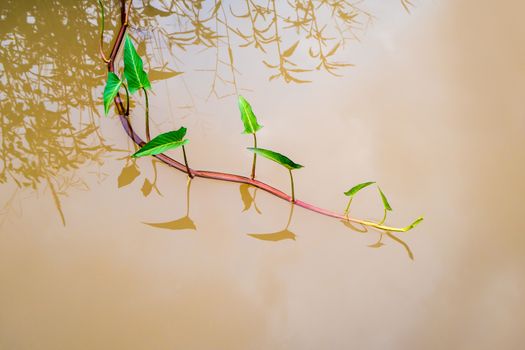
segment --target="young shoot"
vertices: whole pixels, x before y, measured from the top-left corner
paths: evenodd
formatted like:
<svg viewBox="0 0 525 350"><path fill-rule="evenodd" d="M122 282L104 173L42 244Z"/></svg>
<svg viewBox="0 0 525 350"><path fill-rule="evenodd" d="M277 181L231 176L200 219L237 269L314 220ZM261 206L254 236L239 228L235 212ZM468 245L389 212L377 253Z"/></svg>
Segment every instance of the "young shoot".
<svg viewBox="0 0 525 350"><path fill-rule="evenodd" d="M348 216L350 207L351 204L354 196L361 190L375 183L376 182L364 182L366 183L361 183L353 187L344 193L345 195L349 197L349 200L344 212L344 216Z"/></svg>
<svg viewBox="0 0 525 350"><path fill-rule="evenodd" d="M384 208L384 215L382 219L379 224L379 225L383 225L386 219L388 210L389 211L392 211L392 209L385 195L379 186L376 188L378 188L382 201Z"/></svg>
<svg viewBox="0 0 525 350"><path fill-rule="evenodd" d="M294 183L293 179L292 170L299 169L303 167L303 166L294 162L287 157L279 153L269 150L261 148L254 148L250 147L246 149L251 151L275 162L283 166L288 169L290 177L291 185L291 201L295 203L295 196Z"/></svg>
<svg viewBox="0 0 525 350"><path fill-rule="evenodd" d="M131 40L128 35L126 35L124 45L124 75L127 81L129 92L131 95L141 89L145 95L146 112L145 110L145 123L146 139L148 142L151 140L149 122L149 103L147 89L151 89L151 84L146 73L143 68L143 62L136 50Z"/></svg>
<svg viewBox="0 0 525 350"><path fill-rule="evenodd" d="M253 134L254 146L253 148L257 148L257 141L256 132L262 128L262 126L258 124L257 119L253 111L251 106L245 98L239 95L238 100L238 104L241 114L241 119L244 125L244 134ZM254 151L251 174L251 179L255 179L256 161L257 153Z"/></svg>

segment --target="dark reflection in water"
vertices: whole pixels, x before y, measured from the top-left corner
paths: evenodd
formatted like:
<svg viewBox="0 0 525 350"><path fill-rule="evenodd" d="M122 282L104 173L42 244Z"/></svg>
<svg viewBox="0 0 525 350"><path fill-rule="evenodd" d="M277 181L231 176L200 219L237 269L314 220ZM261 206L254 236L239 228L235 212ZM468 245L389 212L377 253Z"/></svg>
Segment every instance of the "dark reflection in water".
<svg viewBox="0 0 525 350"><path fill-rule="evenodd" d="M99 9L96 1L23 1L5 0L0 6L0 18L3 30L0 34L0 114L2 151L0 157L0 183L13 183L18 189L49 190L63 223L65 219L60 199L71 189L88 189L87 181L79 170L91 165L96 168L95 175L101 181L107 176L101 169L108 152L117 151L106 142L99 129L99 119L102 115L100 92L105 80L105 70L99 56ZM261 58L259 65L267 68L269 80L280 79L290 83L302 83L311 81L313 73L320 70L335 75L349 63L335 61L336 54L350 41L357 38L356 32L366 27L372 17L358 1L297 1L293 2L263 1L141 1L133 1L130 33L138 45L138 51L144 57L152 82L177 77L186 69L209 72L209 95L218 98L238 93L238 69L235 64L240 49L250 47L259 52ZM102 50L108 50L119 15L119 2L103 2L106 9L106 28ZM132 183L140 173L136 163L127 161L118 179L119 188ZM213 64L192 68L195 54L209 55ZM141 190L146 197L154 189L160 194L155 182L146 179ZM184 83L191 101L182 107L186 113L196 108L192 93Z"/></svg>
<svg viewBox="0 0 525 350"><path fill-rule="evenodd" d="M0 183L13 182L17 188L27 188L35 191L41 188L48 188L64 225L65 219L60 200L70 188L87 189L87 184L76 172L81 167L91 163L100 168L104 153L113 149L106 145L97 125L99 99L93 95L92 90L103 83L102 69L93 44L96 40L96 17L93 6L88 2L37 1L33 2L5 1L1 5L2 31L0 39L0 120L2 149L1 154ZM48 13L53 8L53 15Z"/></svg>
<svg viewBox="0 0 525 350"><path fill-rule="evenodd" d="M171 221L155 223L149 223L145 222L144 224L148 225L152 227L173 230L196 230L197 228L193 221L189 216L190 212L190 191L192 179L188 178L186 190L186 211L185 215L180 218Z"/></svg>
<svg viewBox="0 0 525 350"><path fill-rule="evenodd" d="M284 229L276 232L268 233L258 233L260 234L253 233L247 234L247 235L260 240L271 241L275 242L289 239L294 241L296 238L296 234L289 230L289 228L293 215L295 205L292 203L290 206L290 210L287 223Z"/></svg>
<svg viewBox="0 0 525 350"><path fill-rule="evenodd" d="M256 195L258 188L253 188L254 187L247 184L240 184L239 189L244 208L243 207L243 212L247 211L253 206L255 210L258 214L262 214L261 210L258 207L255 200L256 199ZM251 188L255 189L254 190L252 195L249 190Z"/></svg>
<svg viewBox="0 0 525 350"><path fill-rule="evenodd" d="M414 260L414 256L408 244L397 236L391 232L387 231L379 231L379 239L374 243L367 246L373 248L380 248L387 244L383 243L383 239L385 235L395 242L401 245L405 250L408 256L412 260ZM342 220L341 222L347 227L356 232L361 233L368 233L369 229L363 225L357 226L347 221ZM370 231L375 231L374 229Z"/></svg>

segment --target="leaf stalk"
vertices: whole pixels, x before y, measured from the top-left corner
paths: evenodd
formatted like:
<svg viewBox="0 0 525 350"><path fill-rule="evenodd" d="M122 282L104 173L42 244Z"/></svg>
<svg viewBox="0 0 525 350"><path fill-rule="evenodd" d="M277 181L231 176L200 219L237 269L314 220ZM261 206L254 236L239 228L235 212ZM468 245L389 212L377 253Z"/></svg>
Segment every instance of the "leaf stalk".
<svg viewBox="0 0 525 350"><path fill-rule="evenodd" d="M186 152L184 145L182 145L183 155L184 160L186 167L187 173L190 179L193 179L194 175L192 173L188 163Z"/></svg>
<svg viewBox="0 0 525 350"><path fill-rule="evenodd" d="M345 209L344 214L346 216L348 216L351 203L352 203L353 196L351 196Z"/></svg>
<svg viewBox="0 0 525 350"><path fill-rule="evenodd" d="M251 178L252 180L255 179L256 165L257 154L255 153L254 152L253 158L251 174ZM253 133L254 143L254 148L257 148L257 140L256 133Z"/></svg>
<svg viewBox="0 0 525 350"><path fill-rule="evenodd" d="M105 63L109 63L111 61L105 55L104 51L103 50L103 37L105 25L104 23L105 21L105 14L103 5L101 0L98 0L98 1L100 8L101 19L100 26L100 32L99 49L100 55L102 59Z"/></svg>
<svg viewBox="0 0 525 350"><path fill-rule="evenodd" d="M290 170L289 168L289 172L291 183L291 200L293 204L295 201L294 183L292 172L291 168Z"/></svg>
<svg viewBox="0 0 525 350"><path fill-rule="evenodd" d="M129 98L129 91L125 83L122 83L122 85L124 88L126 92L126 108L125 115L128 116L129 116L130 101Z"/></svg>
<svg viewBox="0 0 525 350"><path fill-rule="evenodd" d="M151 141L150 131L149 114L149 101L147 91L144 87L142 89L145 95L145 102L146 106L145 111L145 130L147 142Z"/></svg>
<svg viewBox="0 0 525 350"><path fill-rule="evenodd" d="M382 219L379 223L381 225L386 221L387 213L387 211L388 210L384 209L384 215Z"/></svg>

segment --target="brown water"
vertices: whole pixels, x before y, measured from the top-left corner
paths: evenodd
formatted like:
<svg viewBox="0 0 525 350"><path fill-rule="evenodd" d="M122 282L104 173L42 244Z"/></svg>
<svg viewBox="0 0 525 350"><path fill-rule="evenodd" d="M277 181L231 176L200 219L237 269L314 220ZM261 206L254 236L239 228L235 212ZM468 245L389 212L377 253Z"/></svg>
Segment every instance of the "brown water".
<svg viewBox="0 0 525 350"><path fill-rule="evenodd" d="M335 54L338 61L354 63L355 67L338 69L339 78L322 71L307 74L310 84L288 84L280 78L269 82L272 71L260 63L265 56L252 49L235 49L236 86L251 102L264 128L259 133L260 145L279 150L307 167L295 172L297 197L332 210L342 210L347 202L342 192L360 181L375 180L382 185L394 209L387 222L401 226L422 214L426 220L413 231L395 236L355 232L337 221L296 207L291 214L290 205L259 190L252 204L253 188L196 178L188 189L185 175L145 158L133 162L127 157L133 150L116 117L104 118L101 98L105 72L98 57L95 3L5 0L0 7L2 44L0 62L3 175L0 196L4 205L0 230L0 349L522 349L525 338L525 240L521 219L525 189L525 44L524 4L516 0L493 3L472 1L419 2L408 16L397 2L368 1L363 4L376 18L361 32L361 43L351 42ZM251 155L243 149L252 143L242 131L234 96L217 98L212 92L213 72L203 70L215 67L215 48L196 54L197 48L169 53L162 29L175 25L171 17L148 10L132 18L134 36L146 40L147 66L157 74L151 98L154 133L184 125L188 127L190 164L195 168L249 174ZM352 204L354 216L375 219L383 215L376 191L364 191ZM258 161L258 177L288 191L288 173L271 162ZM141 133L142 96L135 95L133 122ZM299 67L312 65L302 43L294 56ZM235 85L217 83L218 96L235 93ZM219 65L220 73L230 80L228 65ZM295 42L291 31L282 38L288 44ZM115 3L107 18L118 19ZM114 27L109 23L108 40Z"/></svg>

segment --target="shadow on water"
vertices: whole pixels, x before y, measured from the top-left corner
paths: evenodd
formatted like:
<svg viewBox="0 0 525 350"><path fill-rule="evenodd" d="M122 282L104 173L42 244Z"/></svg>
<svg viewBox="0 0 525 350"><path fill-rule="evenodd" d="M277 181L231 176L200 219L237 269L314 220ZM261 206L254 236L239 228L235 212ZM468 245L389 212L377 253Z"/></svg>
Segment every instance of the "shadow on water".
<svg viewBox="0 0 525 350"><path fill-rule="evenodd" d="M276 242L289 239L295 241L296 237L296 234L289 230L289 228L293 215L295 205L292 202L290 205L290 210L287 223L284 229L276 232L268 233L251 233L246 235L260 240Z"/></svg>
<svg viewBox="0 0 525 350"><path fill-rule="evenodd" d="M99 121L103 110L100 93L106 76L99 54L99 8L96 1L26 1L4 0L0 6L0 19L3 30L0 34L0 127L2 148L0 154L0 184L11 183L17 188L31 191L48 190L64 225L66 220L61 200L71 189L89 190L89 186L79 171L93 165L96 178L100 183L109 175L100 170L108 153L118 151L107 144L99 129ZM336 54L350 41L355 40L372 18L360 2L342 0L333 2L315 1L280 2L273 0L263 2L251 1L242 2L218 1L213 2L193 1L133 1L130 34L137 43L139 53L144 59L152 81L175 78L185 80L184 69L209 73L209 96L219 98L237 94L240 89L237 77L240 73L234 64L240 48L252 47L261 55L260 66L269 70L269 80L280 79L289 83L309 83L317 70L340 76L339 70L349 64L335 61ZM117 24L119 9L113 2L105 2L106 15L103 50L107 50ZM132 182L141 174L136 164L127 160L118 180L119 188ZM209 66L193 68L194 55L200 52L213 57ZM190 102L181 107L187 113L195 108L193 94L184 82ZM160 193L155 183L146 179L141 191L146 195L153 189Z"/></svg>
<svg viewBox="0 0 525 350"><path fill-rule="evenodd" d="M255 200L258 188L254 188L253 195L251 194L249 190L249 189L253 187L247 184L241 184L239 188L240 193L243 204L244 207L242 211L244 212L249 210L252 206L253 205L255 210L258 214L262 214L261 210L258 207Z"/></svg>
<svg viewBox="0 0 525 350"><path fill-rule="evenodd" d="M193 221L189 216L190 212L190 191L192 179L188 178L186 189L186 211L185 215L177 219L171 221L155 223L150 223L144 222L146 225L157 228L172 230L196 230L197 228Z"/></svg>
<svg viewBox="0 0 525 350"><path fill-rule="evenodd" d="M26 189L35 192L42 189L49 191L64 226L66 221L60 199L71 189L89 190L88 185L79 174L79 169L90 164L95 166L99 182L107 175L99 171L105 153L114 149L106 145L97 125L99 100L91 91L103 83L102 68L92 42L96 42L96 32L89 28L96 28L96 11L86 2L71 2L66 5L58 1L44 1L24 2L7 0L2 2L0 13L3 29L0 38L0 128L2 145L0 155L0 183L13 183L17 189Z"/></svg>
<svg viewBox="0 0 525 350"><path fill-rule="evenodd" d="M382 247L386 245L383 241L385 235L395 242L401 245L405 250L408 256L412 260L414 260L414 256L412 251L406 242L405 242L397 236L391 232L387 231L382 231L375 229L371 231L378 231L380 236L376 242L372 244L368 245L368 247L377 249ZM368 233L369 229L363 225L358 225L361 227L358 227L350 222L345 220L341 220L341 223L348 228L356 232L361 233Z"/></svg>

